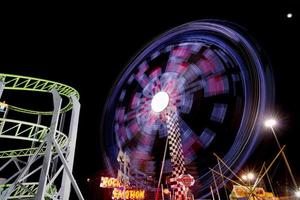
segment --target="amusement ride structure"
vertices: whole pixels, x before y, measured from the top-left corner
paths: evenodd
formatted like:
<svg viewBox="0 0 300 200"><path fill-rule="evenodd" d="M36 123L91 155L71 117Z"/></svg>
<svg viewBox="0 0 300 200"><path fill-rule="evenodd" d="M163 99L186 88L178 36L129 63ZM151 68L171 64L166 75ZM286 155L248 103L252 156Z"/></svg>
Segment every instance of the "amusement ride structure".
<svg viewBox="0 0 300 200"><path fill-rule="evenodd" d="M216 191L226 183L222 177L213 177L211 171L213 170L230 177L232 171L238 171L250 155L258 141L258 133L262 125L260 123L268 110L267 103L271 104L273 91L270 82L271 78L269 68L264 59L260 50L250 37L240 28L233 24L221 21L206 20L186 23L163 34L150 43L135 56L121 74L106 103L102 124L102 145L106 163L112 177L127 177L129 188L141 188L155 193L155 199L167 188L171 195L162 198L181 200L193 199L193 196L203 198L208 197L213 185ZM120 152L128 157L128 174L121 176L118 156ZM149 195L146 199L154 199Z"/></svg>
<svg viewBox="0 0 300 200"><path fill-rule="evenodd" d="M72 87L59 83L42 79L8 74L0 74L0 96L6 96L6 93L12 93L9 98L1 102L0 119L0 140L1 144L0 157L0 200L15 199L33 199L37 200L54 199L69 200L72 185L79 199L84 199L72 174L80 107L79 98L79 93ZM14 105L9 102L23 101L18 96L23 90L28 96L39 93L40 96L52 94L53 102L53 111L41 111ZM68 135L62 132L68 128ZM26 121L15 119L26 119ZM30 118L34 123L28 121ZM45 101L41 104L45 106Z"/></svg>
<svg viewBox="0 0 300 200"><path fill-rule="evenodd" d="M267 105L272 101L272 92L270 70L256 44L241 28L228 22L208 20L187 23L172 29L157 38L138 53L120 75L108 98L103 115L101 140L104 160L111 177L101 177L100 188L114 188L112 199L155 199L190 200L196 198L204 198L225 185L227 181L222 177L230 177L241 168L254 149L259 139L258 134L262 126L261 122L268 111ZM33 199L37 200L50 199L69 199L72 184L79 199L84 199L72 174L80 106L78 91L66 85L41 79L5 74L0 74L0 98L3 92L19 90L29 92L51 93L53 98L53 111L40 111L16 106L10 103L10 99L1 102L0 139L21 141L20 145L6 145L9 149L0 151L0 175L10 172L10 176L0 177L0 199ZM12 116L19 118L22 114L34 119L35 123L8 118ZM67 103L62 103L62 97L68 99ZM219 173L223 175L215 177L213 172ZM68 128L68 135L63 133Z"/></svg>

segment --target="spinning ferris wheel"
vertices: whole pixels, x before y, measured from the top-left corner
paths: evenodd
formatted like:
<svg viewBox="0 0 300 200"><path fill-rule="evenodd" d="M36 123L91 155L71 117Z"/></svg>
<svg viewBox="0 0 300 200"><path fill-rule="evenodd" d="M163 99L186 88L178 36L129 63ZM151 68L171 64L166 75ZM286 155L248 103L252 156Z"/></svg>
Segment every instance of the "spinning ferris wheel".
<svg viewBox="0 0 300 200"><path fill-rule="evenodd" d="M106 164L112 175L116 175L118 167L117 157L120 150L126 153L130 159L131 182L139 184L153 190L160 178L164 180L182 174L190 174L195 180L195 185L191 188L195 196L203 197L207 195L213 181L209 168L221 170L224 175L230 175L228 169L218 165L213 153L218 154L227 166L236 171L243 165L253 150L258 139L257 135L260 129L259 122L267 110L266 104L272 100L272 90L267 79L269 69L265 64L255 43L233 24L217 21L195 21L175 28L163 34L145 47L130 63L121 74L107 101L102 124L103 128L102 138ZM165 157L163 157L166 141L168 140L168 149ZM221 187L225 183L219 182L217 187ZM164 165L161 177L160 172L164 160Z"/></svg>

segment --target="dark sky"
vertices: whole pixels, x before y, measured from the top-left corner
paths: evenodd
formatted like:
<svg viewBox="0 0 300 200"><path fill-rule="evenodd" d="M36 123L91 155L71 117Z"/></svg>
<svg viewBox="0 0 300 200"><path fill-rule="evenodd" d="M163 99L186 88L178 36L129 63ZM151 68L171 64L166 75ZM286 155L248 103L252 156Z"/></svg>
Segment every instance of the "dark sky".
<svg viewBox="0 0 300 200"><path fill-rule="evenodd" d="M269 58L273 67L276 89L275 105L274 110L281 120L278 135L282 144L287 144L287 156L300 183L299 141L299 109L297 105L300 101L298 95L299 77L298 73L299 59L299 8L285 1L280 5L271 5L262 7L258 4L253 3L245 3L241 1L238 5L219 5L216 1L209 4L186 2L163 6L157 3L135 5L122 5L115 3L108 5L68 4L70 5L21 5L7 8L2 6L0 17L1 30L0 43L0 72L39 77L64 83L72 86L78 90L81 95L80 101L82 105L76 153L74 173L84 191L84 195L89 196L85 180L89 177L94 177L102 167L102 159L100 149L100 120L105 101L110 89L121 71L135 54L146 44L158 35L171 28L186 22L202 19L221 19L234 22L246 28L265 51ZM270 160L275 154L275 141L267 131L262 134L264 138L258 149L250 159L249 165L253 165L253 160ZM290 20L285 16L290 12L294 14Z"/></svg>

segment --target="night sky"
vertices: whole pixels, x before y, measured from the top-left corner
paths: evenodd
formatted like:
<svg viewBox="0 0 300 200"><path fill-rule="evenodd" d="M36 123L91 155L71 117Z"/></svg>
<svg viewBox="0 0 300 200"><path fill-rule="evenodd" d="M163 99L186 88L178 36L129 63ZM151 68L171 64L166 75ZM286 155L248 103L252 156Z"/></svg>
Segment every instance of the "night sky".
<svg viewBox="0 0 300 200"><path fill-rule="evenodd" d="M77 89L81 96L81 112L75 161L74 173L87 199L102 199L95 197L97 192L91 193L86 180L88 178L95 179L104 171L103 160L100 149L100 121L105 102L109 92L121 71L135 54L149 42L160 34L174 27L186 22L202 19L219 19L231 21L245 28L256 40L268 56L273 69L276 88L274 111L279 120L279 126L277 131L280 142L287 145L286 152L299 185L300 183L299 138L300 129L298 112L300 99L298 95L299 79L298 69L299 65L299 51L297 47L299 43L299 8L285 1L280 5L273 5L261 7L257 4L248 4L241 1L240 5L220 5L216 2L209 5L201 3L184 2L174 5L161 5L156 3L136 5L101 5L40 5L21 5L8 8L2 7L0 17L1 30L0 43L0 72L29 76L33 76L65 83ZM274 139L268 131L262 131L263 139L245 167L260 166L264 160L270 162L278 150ZM293 13L292 18L287 18L287 13Z"/></svg>

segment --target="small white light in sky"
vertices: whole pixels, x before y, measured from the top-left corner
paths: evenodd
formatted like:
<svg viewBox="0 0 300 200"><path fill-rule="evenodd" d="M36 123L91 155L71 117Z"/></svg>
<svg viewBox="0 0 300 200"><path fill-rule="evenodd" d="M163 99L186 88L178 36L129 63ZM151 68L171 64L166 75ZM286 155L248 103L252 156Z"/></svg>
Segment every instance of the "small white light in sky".
<svg viewBox="0 0 300 200"><path fill-rule="evenodd" d="M293 17L293 14L292 13L288 13L287 15L287 19L288 17L289 19Z"/></svg>

